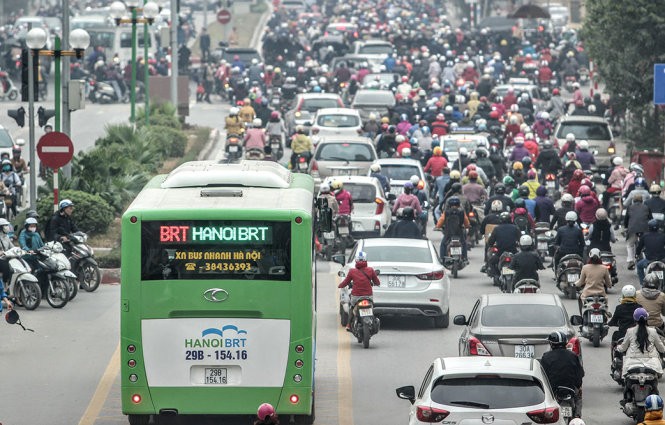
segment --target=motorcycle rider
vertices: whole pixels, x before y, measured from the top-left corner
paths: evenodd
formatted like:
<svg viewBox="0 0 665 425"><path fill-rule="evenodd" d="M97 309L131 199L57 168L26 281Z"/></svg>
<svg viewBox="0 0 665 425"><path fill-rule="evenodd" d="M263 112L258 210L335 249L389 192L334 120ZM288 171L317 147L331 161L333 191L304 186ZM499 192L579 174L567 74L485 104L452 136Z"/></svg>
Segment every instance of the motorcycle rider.
<svg viewBox="0 0 665 425"><path fill-rule="evenodd" d="M422 239L422 231L416 223L414 209L411 207L405 207L402 211L401 217L390 225L386 231L383 237L392 238L405 238Z"/></svg>
<svg viewBox="0 0 665 425"><path fill-rule="evenodd" d="M19 246L25 251L29 252L33 252L45 245L38 231L38 221L34 218L26 218L24 225L24 231L20 233L19 240ZM30 260L26 257L26 261Z"/></svg>
<svg viewBox="0 0 665 425"><path fill-rule="evenodd" d="M447 167L449 161L444 157L442 155L443 150L439 145L433 149L432 154L433 154L428 160L424 168L425 173L430 173L432 177L436 178L440 177L443 173L443 169Z"/></svg>
<svg viewBox="0 0 665 425"><path fill-rule="evenodd" d="M509 267L516 272L512 279L514 283L524 279L531 279L539 281L538 270L542 270L545 268L539 255L534 250L533 239L528 235L522 235L519 240L520 252L514 255Z"/></svg>
<svg viewBox="0 0 665 425"><path fill-rule="evenodd" d="M331 186L334 192L335 198L337 202L339 207L338 211L339 215L351 215L354 208L352 194L343 188L343 182L339 180L334 180Z"/></svg>
<svg viewBox="0 0 665 425"><path fill-rule="evenodd" d="M665 215L665 200L661 196L662 188L657 183L653 183L649 188L649 192L651 196L645 203L649 208L654 218L657 218L660 213L660 220L662 225Z"/></svg>
<svg viewBox="0 0 665 425"><path fill-rule="evenodd" d="M546 174L552 174L557 175L561 169L562 165L557 153L557 150L554 149L551 141L545 140L543 143L543 148L538 156L534 165L536 169L540 170L541 174L541 178L544 182ZM558 180L555 179L557 190L558 188Z"/></svg>
<svg viewBox="0 0 665 425"><path fill-rule="evenodd" d="M440 247L440 254L442 257L447 256L447 246L449 241L455 237L459 238L462 246L462 259L468 265L466 239L464 230L470 228L470 223L466 212L462 209L460 197L452 196L446 202L447 207L443 211L435 227L443 230L443 236Z"/></svg>
<svg viewBox="0 0 665 425"><path fill-rule="evenodd" d="M652 214L648 207L642 203L642 195L638 194L633 197L633 203L627 208L624 220L624 227L626 230L626 242L628 269L632 271L635 267L635 253L637 238L638 233L645 234L649 228L648 222L652 219Z"/></svg>
<svg viewBox="0 0 665 425"><path fill-rule="evenodd" d="M509 196L506 196L506 186L502 183L497 183L494 188L495 195L491 197L485 202L484 213L487 216L490 212L491 207L494 201L498 200L502 203L502 207L504 211L510 211L514 208L514 204L512 200Z"/></svg>
<svg viewBox="0 0 665 425"><path fill-rule="evenodd" d="M665 425L665 420L663 420L663 401L660 395L654 394L650 394L645 400L645 414L643 424L648 425Z"/></svg>
<svg viewBox="0 0 665 425"><path fill-rule="evenodd" d="M338 286L339 289L344 288L353 282L350 298L350 309L349 320L347 324L346 330L350 332L355 318L355 306L360 298L368 298L372 299L373 293L372 286L380 286L380 281L376 273L373 268L367 266L367 254L363 251L358 251L355 258L355 267L349 269L348 273L344 280Z"/></svg>
<svg viewBox="0 0 665 425"><path fill-rule="evenodd" d="M588 237L590 244L589 249L597 248L602 252L612 252L611 247L611 243L616 243L616 238L611 224L608 218L608 214L606 210L602 208L596 210L595 216L596 220L589 226Z"/></svg>
<svg viewBox="0 0 665 425"><path fill-rule="evenodd" d="M615 342L624 337L627 329L634 326L635 322L633 316L635 309L642 307L637 301L636 294L636 288L632 285L626 285L622 287L622 297L619 305L616 306L608 325L609 326L617 326L618 330L613 333L612 337L612 341Z"/></svg>
<svg viewBox="0 0 665 425"><path fill-rule="evenodd" d="M596 164L594 156L589 150L589 145L587 140L582 140L578 143L577 150L575 151L577 159L581 165L583 170L590 170L592 165Z"/></svg>
<svg viewBox="0 0 665 425"><path fill-rule="evenodd" d="M251 104L251 100L248 98L243 99L243 104L239 111L239 116L241 120L244 124L250 124L256 117L256 113L254 109Z"/></svg>
<svg viewBox="0 0 665 425"><path fill-rule="evenodd" d="M592 190L587 186L580 186L579 191L580 198L575 205L575 209L578 214L581 221L585 223L593 223L596 219L595 215L597 210L599 206L599 202L594 195L592 197Z"/></svg>
<svg viewBox="0 0 665 425"><path fill-rule="evenodd" d="M378 179L386 195L390 193L390 183L388 177L381 173L381 167L379 163L375 163L370 166L370 172L371 170L370 176Z"/></svg>
<svg viewBox="0 0 665 425"><path fill-rule="evenodd" d="M15 172L19 174L23 182L23 176L22 178L23 173L28 173L29 169L25 160L21 158L21 154L22 150L20 146L16 145L12 149L12 153L13 155L11 161Z"/></svg>
<svg viewBox="0 0 665 425"><path fill-rule="evenodd" d="M9 282L11 278L11 269L9 266L9 261L3 258L5 252L14 247L14 246L9 236L11 229L11 224L5 218L0 218L0 284L3 280L5 282Z"/></svg>
<svg viewBox="0 0 665 425"><path fill-rule="evenodd" d="M291 144L292 153L291 158L291 168L295 170L297 157L302 154L305 155L307 162L309 162L313 148L313 144L311 140L305 133L305 128L301 125L296 125L296 134L293 136Z"/></svg>
<svg viewBox="0 0 665 425"><path fill-rule="evenodd" d="M9 159L2 160L2 170L1 179L5 186L11 194L13 203L10 207L15 217L17 214L17 197L16 195L19 190L21 190L22 185L21 178L13 171L13 167L11 162Z"/></svg>
<svg viewBox="0 0 665 425"><path fill-rule="evenodd" d="M229 110L229 114L225 120L225 128L227 136L232 135L241 135L244 130L244 125L242 121L239 117L239 109L236 107L231 107Z"/></svg>
<svg viewBox="0 0 665 425"><path fill-rule="evenodd" d="M252 122L252 127L247 130L244 137L244 146L246 153L252 149L258 149L262 152L265 152L266 144L267 141L265 131L261 128L262 122L260 118L255 118Z"/></svg>
<svg viewBox="0 0 665 425"><path fill-rule="evenodd" d="M477 171L473 170L468 173L468 183L464 184L462 188L462 192L465 198L472 204L477 205L482 204L487 196L487 192L482 185L478 183L479 176Z"/></svg>
<svg viewBox="0 0 665 425"><path fill-rule="evenodd" d="M554 243L557 248L557 250L553 258L555 271L559 263L559 260L566 255L575 254L582 257L585 244L584 236L582 231L576 224L578 219L577 215L574 211L570 211L565 215L566 225L558 228Z"/></svg>
<svg viewBox="0 0 665 425"><path fill-rule="evenodd" d="M665 314L665 295L660 290L660 281L657 275L654 272L647 274L642 283L642 289L636 293L636 301L645 309L646 309L649 315L647 322L648 326L654 327L660 329L662 332L665 328L665 325L662 318L662 314Z"/></svg>
<svg viewBox="0 0 665 425"><path fill-rule="evenodd" d="M568 193L564 193L561 198L561 206L555 212L550 223L550 229L557 229L562 226L566 226L566 220L565 218L567 213L574 210L573 205L574 199L572 195Z"/></svg>
<svg viewBox="0 0 665 425"><path fill-rule="evenodd" d="M565 155L570 152L574 153L577 149L576 136L572 133L567 133L566 136L566 141L562 147L560 147L560 151L559 156L561 159Z"/></svg>
<svg viewBox="0 0 665 425"><path fill-rule="evenodd" d="M651 194L648 190L648 185L646 181L643 177L637 177L634 181L632 188L627 195L623 198L623 205L624 209L629 207L634 201L636 196L640 196L643 203L651 198Z"/></svg>
<svg viewBox="0 0 665 425"><path fill-rule="evenodd" d="M627 174L628 174L628 170L623 166L623 159L620 157L616 157L612 159L612 163L614 167L608 179L608 187L604 193L602 202L603 208L608 209L611 196L614 193L621 192L623 181Z"/></svg>
<svg viewBox="0 0 665 425"><path fill-rule="evenodd" d="M527 198L533 200L537 195L537 189L542 185L538 182L536 170L530 168L527 172L527 181L520 187L526 187L528 190Z"/></svg>
<svg viewBox="0 0 665 425"><path fill-rule="evenodd" d="M537 222L541 222L550 223L550 219L554 216L556 211L553 200L547 196L547 189L543 186L539 186L536 191L536 197L534 200L536 204L535 209L535 213L534 220Z"/></svg>
<svg viewBox="0 0 665 425"><path fill-rule="evenodd" d="M567 387L576 390L575 398L575 410L574 415L578 418L582 415L582 383L585 373L582 365L578 356L567 348L568 339L565 333L561 331L554 331L547 337L550 344L551 350L544 353L540 362L553 390L559 387ZM569 425L573 425L573 421L577 421L578 419L572 419Z"/></svg>
<svg viewBox="0 0 665 425"><path fill-rule="evenodd" d="M332 212L332 220L334 221L339 212L339 205L336 198L331 192L331 188L329 184L324 182L320 187L320 192L319 197L327 200L328 209L329 207Z"/></svg>
<svg viewBox="0 0 665 425"><path fill-rule="evenodd" d="M618 351L625 353L623 364L622 375L626 375L629 370L634 367L645 367L654 370L660 378L663 372L661 360L661 355L665 353L665 347L655 328L648 327L647 323L649 315L646 309L642 308L637 308L633 314L633 318L637 325L627 330L623 341L617 348Z"/></svg>
<svg viewBox="0 0 665 425"><path fill-rule="evenodd" d="M46 238L50 241L57 241L63 243L63 247L68 247L65 243L69 241L68 235L80 231L72 218L74 207L74 203L68 199L64 199L59 204L59 210L53 214L47 226Z"/></svg>
<svg viewBox="0 0 665 425"><path fill-rule="evenodd" d="M579 280L574 284L578 288L583 288L578 300L580 314L582 314L583 300L587 297L599 295L600 296L607 297L606 289L611 289L612 283L608 268L603 265L600 252L596 247L589 251L589 260L587 264L582 267Z"/></svg>
<svg viewBox="0 0 665 425"><path fill-rule="evenodd" d="M281 143L283 144L283 138L287 131L283 119L278 111L272 111L269 120L266 124L265 129L266 133L269 138L278 137Z"/></svg>
<svg viewBox="0 0 665 425"><path fill-rule="evenodd" d="M503 253L507 251L512 253L516 252L521 233L518 227L512 223L510 213L505 211L500 214L501 223L494 228L487 241L487 246L491 247L495 245L498 250L496 257L496 262ZM490 265L495 268L496 264L494 263Z"/></svg>
<svg viewBox="0 0 665 425"><path fill-rule="evenodd" d="M645 256L636 262L637 272L641 284L645 281L645 270L651 262L665 260L665 233L659 232L660 221L652 219L647 222L648 228L648 232L641 237L636 248L636 255L639 257L643 252Z"/></svg>
<svg viewBox="0 0 665 425"><path fill-rule="evenodd" d="M554 88L552 91L552 96L548 104L547 110L550 114L551 120L556 120L565 115L566 113L566 104L564 100L561 96L559 88Z"/></svg>
<svg viewBox="0 0 665 425"><path fill-rule="evenodd" d="M403 193L399 195L395 201L392 211L395 215L400 207L401 208L410 207L414 209L416 216L420 216L422 212L422 208L418 199L413 193L414 189L414 185L409 181L404 183L403 189Z"/></svg>

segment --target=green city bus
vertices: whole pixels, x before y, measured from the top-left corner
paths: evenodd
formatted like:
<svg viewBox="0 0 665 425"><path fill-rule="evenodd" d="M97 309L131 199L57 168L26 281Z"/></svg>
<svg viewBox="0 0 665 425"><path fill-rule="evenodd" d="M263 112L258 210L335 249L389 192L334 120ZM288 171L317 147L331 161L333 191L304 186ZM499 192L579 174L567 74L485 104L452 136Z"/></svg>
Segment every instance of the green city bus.
<svg viewBox="0 0 665 425"><path fill-rule="evenodd" d="M265 161L244 161L238 164L222 164L204 161L185 163L167 175L156 176L144 188L122 216L121 326L121 385L122 409L132 425L148 423L152 415L255 415L258 406L265 402L273 404L280 416L305 424L314 422L314 375L316 312L316 277L313 253L313 180L307 174L293 174L277 163Z"/></svg>

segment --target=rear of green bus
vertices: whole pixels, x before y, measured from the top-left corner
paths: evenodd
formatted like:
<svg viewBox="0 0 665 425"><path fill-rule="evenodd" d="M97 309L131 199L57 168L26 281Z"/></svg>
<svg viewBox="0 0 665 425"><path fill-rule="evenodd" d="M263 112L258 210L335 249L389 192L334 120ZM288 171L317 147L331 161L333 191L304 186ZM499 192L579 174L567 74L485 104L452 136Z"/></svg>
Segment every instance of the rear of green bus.
<svg viewBox="0 0 665 425"><path fill-rule="evenodd" d="M313 419L313 392L315 344L315 277L312 258L312 222L311 201L313 184L309 176L293 176L288 188L221 187L208 189L192 188L163 189L164 177L160 176L150 182L123 216L122 229L121 344L122 406L132 424L147 423L151 415L237 415L254 414L261 403L272 403L281 416L293 415L298 423L311 423Z"/></svg>

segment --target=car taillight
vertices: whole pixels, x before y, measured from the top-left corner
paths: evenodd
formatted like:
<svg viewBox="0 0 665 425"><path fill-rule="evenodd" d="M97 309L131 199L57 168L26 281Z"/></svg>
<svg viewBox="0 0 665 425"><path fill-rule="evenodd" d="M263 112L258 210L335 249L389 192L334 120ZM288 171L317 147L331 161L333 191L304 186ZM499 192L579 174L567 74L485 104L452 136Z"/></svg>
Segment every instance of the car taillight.
<svg viewBox="0 0 665 425"><path fill-rule="evenodd" d="M444 271L443 269L441 270L435 271L428 273L416 275L417 278L421 280L438 280L443 278L444 276Z"/></svg>
<svg viewBox="0 0 665 425"><path fill-rule="evenodd" d="M318 165L316 161L314 160L312 160L311 163L311 171L313 171L318 172ZM301 162L305 162L305 157L301 158Z"/></svg>
<svg viewBox="0 0 665 425"><path fill-rule="evenodd" d="M375 198L376 207L375 214L378 215L383 213L385 207L385 203L379 198Z"/></svg>
<svg viewBox="0 0 665 425"><path fill-rule="evenodd" d="M491 356L489 351L477 338L473 337L469 337L468 343L469 343L469 355L486 356Z"/></svg>
<svg viewBox="0 0 665 425"><path fill-rule="evenodd" d="M436 422L440 422L447 417L451 413L445 410L434 408L426 406L417 406L417 419L422 422L432 423Z"/></svg>
<svg viewBox="0 0 665 425"><path fill-rule="evenodd" d="M527 415L532 421L538 424L545 424L554 423L558 422L559 418L559 411L558 407L553 407L549 408L541 409L528 412Z"/></svg>
<svg viewBox="0 0 665 425"><path fill-rule="evenodd" d="M374 225L374 230L376 231L380 231L381 227L381 223L377 220L375 220Z"/></svg>
<svg viewBox="0 0 665 425"><path fill-rule="evenodd" d="M579 356L581 352L580 348L580 342L578 338L576 337L572 337L568 342L566 348L573 352L574 353Z"/></svg>

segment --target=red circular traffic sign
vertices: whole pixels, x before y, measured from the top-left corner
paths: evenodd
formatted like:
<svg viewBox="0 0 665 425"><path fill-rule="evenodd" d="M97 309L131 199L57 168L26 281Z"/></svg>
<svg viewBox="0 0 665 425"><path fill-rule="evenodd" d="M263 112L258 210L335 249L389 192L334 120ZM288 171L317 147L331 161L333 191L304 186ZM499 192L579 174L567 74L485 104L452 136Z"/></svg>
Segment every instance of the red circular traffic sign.
<svg viewBox="0 0 665 425"><path fill-rule="evenodd" d="M66 133L52 131L42 136L37 145L37 151L39 158L45 166L54 169L60 168L70 162L74 154L74 147L72 142Z"/></svg>
<svg viewBox="0 0 665 425"><path fill-rule="evenodd" d="M231 14L229 10L227 9L222 9L217 12L216 18L217 17L218 22L223 25L228 24L231 20Z"/></svg>

